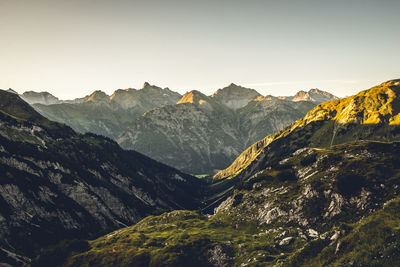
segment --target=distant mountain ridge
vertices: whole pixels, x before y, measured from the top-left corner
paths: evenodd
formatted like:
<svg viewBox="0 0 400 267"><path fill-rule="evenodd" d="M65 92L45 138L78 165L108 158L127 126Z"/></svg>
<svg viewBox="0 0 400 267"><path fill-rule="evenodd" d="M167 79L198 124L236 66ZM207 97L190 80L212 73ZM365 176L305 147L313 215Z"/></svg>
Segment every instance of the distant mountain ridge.
<svg viewBox="0 0 400 267"><path fill-rule="evenodd" d="M44 104L43 98L50 99L47 93L40 93L36 96L31 94L30 104L40 100L40 104L33 104L34 108L44 116L52 120L64 123L81 132L91 132L109 137L118 141L124 148L137 150L162 162L191 173L213 173L228 166L245 148L266 135L279 130L295 120L301 117L323 99L337 99L333 95L319 90L313 89L308 92L309 97L304 101L298 97L283 99L271 96L263 96L255 90L237 85L232 83L225 87L217 90L209 96L195 90L187 93L183 96L166 88L163 89L145 82L142 89L118 89L113 94L109 95L101 91L96 91L85 97L49 105Z"/></svg>
<svg viewBox="0 0 400 267"><path fill-rule="evenodd" d="M310 101L315 103L318 104L329 101L334 100L339 98L329 93L315 88L316 89L311 89L307 92L305 91L301 91L297 92L294 96L287 96L289 97L284 96L280 96L277 98L293 101Z"/></svg>
<svg viewBox="0 0 400 267"><path fill-rule="evenodd" d="M27 91L22 94L21 97L23 99L30 104L40 104L49 105L62 103L62 101L58 99L58 98L47 92L39 92L39 93L32 91Z"/></svg>
<svg viewBox="0 0 400 267"><path fill-rule="evenodd" d="M187 172L192 173L212 173L227 166L247 147L268 134L279 130L299 118L316 105L313 101L295 101L285 100L270 96L264 97L255 90L232 84L226 87L219 89L211 96L207 96L198 91L187 92L176 105L171 105L158 108L145 113L132 123L117 139L120 145L127 149L135 149L153 158Z"/></svg>
<svg viewBox="0 0 400 267"><path fill-rule="evenodd" d="M33 107L44 116L52 120L64 123L72 127L73 129L83 133L88 132L99 134L115 139L127 126L131 122L148 110L164 105L175 104L181 97L181 95L166 88L163 89L157 86L153 86L146 82L140 90L130 88L125 90L121 89L116 90L112 95L108 95L104 92L100 91L95 91L91 94L82 98L71 100L62 101L59 103L49 105L41 103L33 104ZM27 101L33 103L36 98L33 98Z"/></svg>
<svg viewBox="0 0 400 267"><path fill-rule="evenodd" d="M256 91L256 90L239 86L233 83L231 83L226 87L219 89L214 93L213 93L211 97L220 103L231 109L236 110L244 107L251 101L262 95Z"/></svg>

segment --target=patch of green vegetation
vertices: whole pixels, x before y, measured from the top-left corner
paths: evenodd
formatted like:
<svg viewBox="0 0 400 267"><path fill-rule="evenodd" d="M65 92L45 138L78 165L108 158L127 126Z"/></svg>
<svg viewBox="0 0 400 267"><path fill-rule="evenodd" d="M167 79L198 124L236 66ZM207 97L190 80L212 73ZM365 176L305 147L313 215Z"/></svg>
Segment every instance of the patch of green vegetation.
<svg viewBox="0 0 400 267"><path fill-rule="evenodd" d="M194 175L194 176L200 179L201 179L211 176L208 174L198 174Z"/></svg>

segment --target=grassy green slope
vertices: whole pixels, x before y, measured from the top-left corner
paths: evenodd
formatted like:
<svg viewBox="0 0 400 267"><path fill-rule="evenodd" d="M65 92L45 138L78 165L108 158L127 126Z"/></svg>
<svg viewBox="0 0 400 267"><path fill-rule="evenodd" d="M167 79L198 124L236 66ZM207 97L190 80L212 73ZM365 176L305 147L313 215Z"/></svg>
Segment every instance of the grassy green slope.
<svg viewBox="0 0 400 267"><path fill-rule="evenodd" d="M89 246L85 251L75 252L67 250L68 260L59 259L59 264L66 266L187 266L239 266L243 264L247 266L323 266L327 264L348 265L352 262L357 266L365 266L369 261L379 267L386 264L395 266L398 261L400 236L398 225L400 221L400 202L398 188L400 184L400 143L358 142L321 149L304 149L289 157L274 167L269 167L239 185L232 196L227 199L212 216L204 215L191 211L176 211L146 218L134 226L123 229L89 242ZM49 251L38 259L38 263L55 254Z"/></svg>
<svg viewBox="0 0 400 267"><path fill-rule="evenodd" d="M246 150L226 169L221 171L214 176L215 179L232 178L247 171L270 151L277 151L279 146L282 152L292 152L299 148L306 146L319 147L317 146L325 147L335 144L339 144L357 140L399 140L400 136L399 126L400 122L400 80L394 80L383 83L368 90L363 91L354 96L323 103L313 109L303 118L298 120L291 125L281 131L268 136L253 145Z"/></svg>

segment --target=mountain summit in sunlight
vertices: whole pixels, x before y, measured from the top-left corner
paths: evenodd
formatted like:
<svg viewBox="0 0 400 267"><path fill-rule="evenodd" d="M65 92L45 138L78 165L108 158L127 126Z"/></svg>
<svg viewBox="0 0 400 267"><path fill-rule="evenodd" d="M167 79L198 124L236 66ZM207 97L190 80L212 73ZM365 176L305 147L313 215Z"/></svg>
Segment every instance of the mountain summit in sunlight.
<svg viewBox="0 0 400 267"><path fill-rule="evenodd" d="M313 147L324 147L336 144L340 144L352 141L363 140L393 141L400 139L400 131L399 127L400 123L400 84L399 80L391 80L347 98L334 100L320 104L307 113L305 116L284 129L278 132L268 136L252 145L245 151L226 169L221 171L214 176L216 179L227 178L232 178L236 176L248 176L255 173L270 157L280 155L286 155L302 147L312 146Z"/></svg>
<svg viewBox="0 0 400 267"><path fill-rule="evenodd" d="M245 106L252 100L260 96L261 96L256 90L239 86L233 83L231 83L226 87L217 90L212 96L212 98L231 109L236 110Z"/></svg>

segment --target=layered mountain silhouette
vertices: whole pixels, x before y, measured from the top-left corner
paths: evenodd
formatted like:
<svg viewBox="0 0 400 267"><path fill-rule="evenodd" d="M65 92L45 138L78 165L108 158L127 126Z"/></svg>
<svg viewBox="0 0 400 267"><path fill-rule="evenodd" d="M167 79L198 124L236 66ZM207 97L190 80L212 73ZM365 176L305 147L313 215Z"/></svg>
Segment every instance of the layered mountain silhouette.
<svg viewBox="0 0 400 267"><path fill-rule="evenodd" d="M117 90L110 96L101 91L96 91L85 97L49 105L54 97L50 98L48 93L39 93L27 92L20 96L33 105L35 109L47 118L67 124L77 131L82 132L91 132L113 138L125 149L133 149L159 161L189 173L200 174L212 174L219 170L226 168L245 148L266 135L279 130L303 115L321 101L333 100L337 97L315 88L306 93L301 91L292 97L282 97L262 96L256 90L232 84L218 90L209 97L198 91L191 91L182 96L175 92L145 83L140 90L133 89ZM304 93L309 97L298 97Z"/></svg>
<svg viewBox="0 0 400 267"><path fill-rule="evenodd" d="M281 96L278 98L283 99L295 101L310 101L318 104L336 99L337 99L337 97L329 93L315 88L316 89L310 89L308 92L302 91L297 92L295 96L288 96L290 97Z"/></svg>
<svg viewBox="0 0 400 267"><path fill-rule="evenodd" d="M196 178L153 160L137 152L122 150L115 141L93 134L83 134L77 133L66 125L51 121L42 116L16 94L0 90L0 247L0 262L20 264L35 256L41 247L54 244L63 239L86 238L93 238L103 233L135 223L148 215L174 209L196 209L199 205L202 182Z"/></svg>
<svg viewBox="0 0 400 267"><path fill-rule="evenodd" d="M40 93L25 93L20 96L29 103L40 113L44 116L52 120L67 124L75 130L83 133L90 132L116 139L119 135L129 124L146 111L164 105L175 104L181 97L181 95L166 88L163 89L157 86L153 86L146 82L140 90L131 88L127 89L118 89L110 96L101 91L94 91L92 94L85 97L72 100L60 101L56 103L50 101L49 93L44 92ZM48 101L41 101L45 99Z"/></svg>
<svg viewBox="0 0 400 267"><path fill-rule="evenodd" d="M49 260L64 266L93 266L97 264L127 266L188 266L396 266L400 264L400 233L397 228L400 223L400 142L400 123L399 119L400 105L400 80L392 80L350 97L320 104L294 123L256 143L244 152L230 167L214 176L214 181L206 191L224 198L211 216L192 211L177 211L149 217L136 224L92 241L86 247L77 249L70 246L58 246L56 250L48 249L33 262L38 265ZM201 95L192 94L186 98L194 103L206 103ZM65 251L64 256L54 257L56 251Z"/></svg>
<svg viewBox="0 0 400 267"><path fill-rule="evenodd" d="M231 84L227 87L217 90L212 96L207 96L197 91L192 91L185 94L177 104L161 107L147 112L132 123L117 139L121 146L128 149L134 149L162 162L187 172L196 174L213 173L228 166L244 149L267 134L272 133L286 126L303 115L317 104L307 101L297 101L283 100L276 97L268 96L264 97L252 89Z"/></svg>

